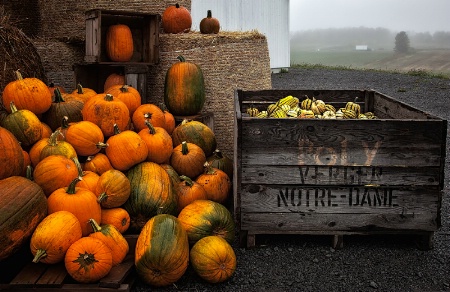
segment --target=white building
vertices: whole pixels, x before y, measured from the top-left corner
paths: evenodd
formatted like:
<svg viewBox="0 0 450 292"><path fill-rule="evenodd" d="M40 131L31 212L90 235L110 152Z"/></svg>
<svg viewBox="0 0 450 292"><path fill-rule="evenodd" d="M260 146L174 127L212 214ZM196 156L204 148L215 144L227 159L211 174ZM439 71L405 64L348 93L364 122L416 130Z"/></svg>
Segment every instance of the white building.
<svg viewBox="0 0 450 292"><path fill-rule="evenodd" d="M289 0L191 0L192 29L199 32L199 24L202 19L205 18L208 10L212 10L212 16L219 20L221 27L221 31L247 31L256 30L265 35L268 43L270 62L270 66L272 71L276 72L283 68L290 68L289 9Z"/></svg>

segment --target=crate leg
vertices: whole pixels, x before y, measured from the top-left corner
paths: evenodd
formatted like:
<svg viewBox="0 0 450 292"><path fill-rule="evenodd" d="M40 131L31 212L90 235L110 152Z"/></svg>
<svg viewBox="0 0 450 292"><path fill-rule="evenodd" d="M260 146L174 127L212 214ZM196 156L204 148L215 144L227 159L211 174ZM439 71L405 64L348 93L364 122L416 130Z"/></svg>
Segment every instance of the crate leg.
<svg viewBox="0 0 450 292"><path fill-rule="evenodd" d="M247 248L255 247L255 239L256 235L254 234L247 234Z"/></svg>
<svg viewBox="0 0 450 292"><path fill-rule="evenodd" d="M434 247L434 232L429 232L429 233L417 236L415 242L416 240L416 245L419 250L427 251L433 249Z"/></svg>
<svg viewBox="0 0 450 292"><path fill-rule="evenodd" d="M343 247L343 235L333 235L332 242L332 248L335 249L342 249Z"/></svg>

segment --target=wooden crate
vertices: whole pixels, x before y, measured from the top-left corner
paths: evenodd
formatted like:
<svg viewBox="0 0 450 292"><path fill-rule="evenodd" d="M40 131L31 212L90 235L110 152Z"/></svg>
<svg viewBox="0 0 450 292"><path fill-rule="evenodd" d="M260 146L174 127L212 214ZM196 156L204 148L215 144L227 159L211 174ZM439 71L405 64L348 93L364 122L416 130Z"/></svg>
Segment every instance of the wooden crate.
<svg viewBox="0 0 450 292"><path fill-rule="evenodd" d="M20 254L17 254L3 265L1 265L3 273L8 272L7 269L12 262L16 261L23 266L12 279L6 282L0 281L0 291L19 291L23 292L32 291L38 292L59 291L77 291L87 291L98 292L102 291L117 292L127 292L131 291L136 277L134 270L134 252L137 239L137 235L126 235L125 237L129 243L130 251L121 264L112 268L108 275L103 278L96 283L89 284L79 283L72 279L67 272L63 263L51 265L31 262L32 258L28 245L21 249Z"/></svg>
<svg viewBox="0 0 450 292"><path fill-rule="evenodd" d="M81 83L83 87L90 88L94 90L98 93L104 92L104 84L108 76L113 73L121 74L125 76L126 83L139 91L143 103L148 103L147 88L147 80L148 66L140 64L131 65L115 64L110 65L106 64L99 64L95 63L91 64L83 63L85 64L73 64L74 78L74 89L78 83Z"/></svg>
<svg viewBox="0 0 450 292"><path fill-rule="evenodd" d="M241 245L255 246L255 234L315 234L332 235L334 248L340 248L343 244L343 234L396 234L405 233L416 234L422 249L432 248L432 235L441 225L440 218L446 148L447 121L421 111L374 90L278 90L248 91L236 90L235 95L234 176L234 212L241 236ZM305 95L319 99L340 108L356 97L363 112L372 111L379 118L372 120L346 120L253 118L245 114L249 105L262 109L288 95L293 95L303 100Z"/></svg>
<svg viewBox="0 0 450 292"><path fill-rule="evenodd" d="M128 63L142 63L150 65L159 63L159 40L160 18L160 14L152 14L133 12L109 10L94 9L85 12L86 36L85 62L92 63L92 62L99 63L112 64L117 63L112 61L107 57L105 47L106 33L109 26L119 23L127 25L130 27L133 36L134 52L132 58Z"/></svg>
<svg viewBox="0 0 450 292"><path fill-rule="evenodd" d="M206 112L204 113L200 113L196 115L186 116L174 116L176 124L177 125L179 125L182 121L186 119L190 121L192 120L201 122L207 126L214 132L214 114L211 112Z"/></svg>

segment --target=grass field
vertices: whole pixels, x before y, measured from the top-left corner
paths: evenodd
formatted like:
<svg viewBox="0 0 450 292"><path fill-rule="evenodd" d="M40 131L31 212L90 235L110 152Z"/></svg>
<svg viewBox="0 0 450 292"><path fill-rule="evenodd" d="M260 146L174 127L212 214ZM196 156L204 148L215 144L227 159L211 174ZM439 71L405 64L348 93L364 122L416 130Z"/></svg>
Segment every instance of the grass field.
<svg viewBox="0 0 450 292"><path fill-rule="evenodd" d="M392 56L394 52L382 51L317 51L291 50L291 65L304 64L318 64L326 66L340 66L353 67L360 68L365 66L366 64L381 60L388 57Z"/></svg>

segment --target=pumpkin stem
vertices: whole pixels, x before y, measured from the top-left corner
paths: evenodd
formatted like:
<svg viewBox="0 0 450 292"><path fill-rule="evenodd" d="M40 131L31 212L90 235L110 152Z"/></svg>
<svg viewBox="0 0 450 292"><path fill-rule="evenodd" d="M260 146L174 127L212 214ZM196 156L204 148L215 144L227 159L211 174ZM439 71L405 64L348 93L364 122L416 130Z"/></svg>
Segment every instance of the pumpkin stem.
<svg viewBox="0 0 450 292"><path fill-rule="evenodd" d="M65 116L62 119L61 125L61 129L64 130L68 129L69 125L68 118L69 117Z"/></svg>
<svg viewBox="0 0 450 292"><path fill-rule="evenodd" d="M114 100L114 96L113 95L108 93L108 94L105 95L104 100L107 101L113 101Z"/></svg>
<svg viewBox="0 0 450 292"><path fill-rule="evenodd" d="M17 71L14 71L16 78L16 80L23 80L23 77L19 70L15 70Z"/></svg>
<svg viewBox="0 0 450 292"><path fill-rule="evenodd" d="M97 144L96 142L96 147L100 149L104 149L108 147L109 145L109 144L102 142L98 142Z"/></svg>
<svg viewBox="0 0 450 292"><path fill-rule="evenodd" d="M193 182L192 179L187 176L183 175L182 176L181 174L180 179L185 182L186 185L191 187L193 186Z"/></svg>
<svg viewBox="0 0 450 292"><path fill-rule="evenodd" d="M186 141L183 141L182 144L182 151L181 151L183 155L187 155L189 152L188 146Z"/></svg>
<svg viewBox="0 0 450 292"><path fill-rule="evenodd" d="M114 129L114 135L120 134L121 132L118 125L115 123L113 127Z"/></svg>
<svg viewBox="0 0 450 292"><path fill-rule="evenodd" d="M180 7L179 3L176 3L175 6L176 8L180 8Z"/></svg>
<svg viewBox="0 0 450 292"><path fill-rule="evenodd" d="M222 159L223 157L223 156L222 152L218 149L217 148L214 152L214 154L217 158Z"/></svg>
<svg viewBox="0 0 450 292"><path fill-rule="evenodd" d="M31 165L27 165L26 169L26 173L25 177L30 180L33 181L33 167Z"/></svg>
<svg viewBox="0 0 450 292"><path fill-rule="evenodd" d="M75 178L70 184L67 188L66 192L67 194L71 194L72 195L76 193L76 184L83 179L81 178L83 177L79 176Z"/></svg>
<svg viewBox="0 0 450 292"><path fill-rule="evenodd" d="M358 97L359 96L355 97L354 102L355 104L357 101Z"/></svg>
<svg viewBox="0 0 450 292"><path fill-rule="evenodd" d="M64 98L62 96L61 92L59 88L55 88L54 93L55 98L54 102L56 103L65 102Z"/></svg>
<svg viewBox="0 0 450 292"><path fill-rule="evenodd" d="M181 55L180 55L176 58L181 62L185 62L185 58Z"/></svg>
<svg viewBox="0 0 450 292"><path fill-rule="evenodd" d="M204 165L205 170L204 173L207 174L215 174L216 172L212 166L209 162L205 162Z"/></svg>
<svg viewBox="0 0 450 292"><path fill-rule="evenodd" d="M129 90L128 91L129 86L127 85L123 85L120 89L121 92L124 93L128 92Z"/></svg>
<svg viewBox="0 0 450 292"><path fill-rule="evenodd" d="M211 10L207 10L207 18L212 18L212 11Z"/></svg>
<svg viewBox="0 0 450 292"><path fill-rule="evenodd" d="M77 93L79 94L83 94L84 93L83 88L80 82L79 84L78 82L77 87Z"/></svg>
<svg viewBox="0 0 450 292"><path fill-rule="evenodd" d="M104 192L100 194L97 199L97 202L100 204L105 201L107 200L108 196L106 193L107 192Z"/></svg>
<svg viewBox="0 0 450 292"><path fill-rule="evenodd" d="M58 129L54 131L50 136L48 140L48 144L52 146L56 146L58 143L58 136L62 135L61 131Z"/></svg>
<svg viewBox="0 0 450 292"><path fill-rule="evenodd" d="M145 124L148 128L149 129L149 133L153 135L157 132L156 131L154 127L151 123L150 121L146 120L145 119Z"/></svg>
<svg viewBox="0 0 450 292"><path fill-rule="evenodd" d="M91 226L94 232L100 232L102 229L100 225L94 220L96 219L91 218L87 221L89 221L89 223Z"/></svg>
<svg viewBox="0 0 450 292"><path fill-rule="evenodd" d="M77 168L79 177L83 177L85 174L83 170L82 171L82 167L77 157L72 158L73 162L74 161Z"/></svg>
<svg viewBox="0 0 450 292"><path fill-rule="evenodd" d="M10 105L11 113L17 112L18 110L14 102L12 101L11 100Z"/></svg>
<svg viewBox="0 0 450 292"><path fill-rule="evenodd" d="M36 253L32 261L33 263L37 263L42 259L48 256L47 255L47 254L45 250L43 249L38 249L36 252Z"/></svg>

